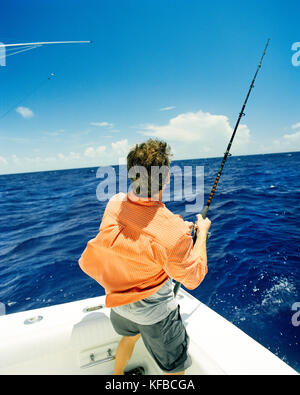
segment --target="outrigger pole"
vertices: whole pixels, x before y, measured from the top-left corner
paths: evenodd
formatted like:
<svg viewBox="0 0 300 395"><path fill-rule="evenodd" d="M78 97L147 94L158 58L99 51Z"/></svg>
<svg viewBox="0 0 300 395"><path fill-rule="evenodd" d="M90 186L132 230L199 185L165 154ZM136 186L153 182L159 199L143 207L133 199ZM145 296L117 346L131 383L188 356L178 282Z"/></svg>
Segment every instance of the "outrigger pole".
<svg viewBox="0 0 300 395"><path fill-rule="evenodd" d="M247 95L243 105L234 129L230 140L225 153L218 173L213 186L207 202L201 214L204 220L207 216L207 214L218 183L228 156L230 155L230 150L236 133L241 120L245 115L244 111L248 101L251 92L254 86L255 81L262 64L263 59L266 53L270 40L268 39L263 53L259 63L255 74L251 84ZM177 281L174 287L174 294L176 297L181 284ZM193 242L195 243L197 239L197 231L194 232Z"/></svg>
<svg viewBox="0 0 300 395"><path fill-rule="evenodd" d="M3 48L12 49L17 47L21 47L22 48L15 53L18 53L24 51L24 47L28 50L36 48L44 45L63 44L84 44L91 43L91 41L54 41L52 42L39 42L19 43L12 43L8 44L0 43L0 47Z"/></svg>
<svg viewBox="0 0 300 395"><path fill-rule="evenodd" d="M7 44L2 44L3 46L8 47L27 46L36 46L40 45L59 44L66 44L85 43L91 43L91 41L55 41L53 42L39 42L25 43Z"/></svg>
<svg viewBox="0 0 300 395"><path fill-rule="evenodd" d="M55 41L51 42L40 42L18 43L14 43L8 44L0 43L0 49L4 48L6 52L2 53L1 52L0 60L6 58L6 57L15 55L19 53L31 50L45 45L62 44L88 44L92 42L90 41ZM7 51L12 51L10 52Z"/></svg>

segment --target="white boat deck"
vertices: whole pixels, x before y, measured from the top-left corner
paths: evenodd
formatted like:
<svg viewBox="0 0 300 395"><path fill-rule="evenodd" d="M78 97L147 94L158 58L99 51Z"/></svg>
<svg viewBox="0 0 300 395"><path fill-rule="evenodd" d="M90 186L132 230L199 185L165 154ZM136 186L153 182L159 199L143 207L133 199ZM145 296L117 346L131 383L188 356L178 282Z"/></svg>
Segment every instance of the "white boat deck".
<svg viewBox="0 0 300 395"><path fill-rule="evenodd" d="M89 307L104 305L104 296L28 311L12 314L0 317L0 374L93 374L108 375L113 373L114 360L109 358L114 355L120 338L114 331L109 318L110 310L104 307L93 311L85 311ZM232 324L186 292L181 289L177 295L181 308L181 314L191 340L189 350L194 364L185 372L192 375L215 374L262 374L277 375L296 374L298 373L269 351ZM144 365L147 374L158 374L162 373L144 346L143 342L140 338L127 368L139 365ZM30 324L23 323L33 317L42 317L42 319Z"/></svg>

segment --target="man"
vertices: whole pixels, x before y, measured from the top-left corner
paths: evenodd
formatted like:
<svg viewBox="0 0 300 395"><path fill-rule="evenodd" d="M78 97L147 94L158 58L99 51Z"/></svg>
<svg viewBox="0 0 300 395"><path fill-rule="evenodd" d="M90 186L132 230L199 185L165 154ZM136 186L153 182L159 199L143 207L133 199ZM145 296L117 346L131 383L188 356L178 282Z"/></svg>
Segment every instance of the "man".
<svg viewBox="0 0 300 395"><path fill-rule="evenodd" d="M134 189L127 194L116 194L108 203L101 223L99 235L89 242L79 261L80 267L106 289L106 306L111 308L111 322L116 332L122 336L116 355L114 374L124 374L124 369L131 356L136 342L141 336L148 351L165 374L183 374L192 362L188 352L189 339L180 316L179 305L174 297L172 279L179 281L188 289L195 289L203 280L207 272L206 238L211 222L199 215L196 224L197 240L194 246L191 234L191 223L183 221L181 217L170 212L162 202L162 192L169 180L170 148L164 141L150 139L144 143L135 146L127 155L127 166ZM158 168L166 171L157 172Z"/></svg>

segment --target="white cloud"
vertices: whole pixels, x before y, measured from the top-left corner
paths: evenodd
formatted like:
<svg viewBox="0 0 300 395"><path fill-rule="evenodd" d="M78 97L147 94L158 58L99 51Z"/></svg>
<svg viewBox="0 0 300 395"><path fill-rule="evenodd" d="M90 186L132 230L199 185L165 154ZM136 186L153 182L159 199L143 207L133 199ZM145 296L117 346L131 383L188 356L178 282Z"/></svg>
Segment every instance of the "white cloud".
<svg viewBox="0 0 300 395"><path fill-rule="evenodd" d="M141 125L139 131L143 136L162 138L170 144L174 155L173 159L186 159L223 156L233 131L227 116L214 114L200 110L200 111L183 113L171 118L164 124L149 124ZM33 156L22 156L12 155L8 157L0 156L0 166L1 172L19 172L83 167L118 164L120 158L126 158L130 147L128 139L124 138L106 145L98 145L96 141L85 143L80 152L64 151L54 154L45 154L41 151L35 151ZM287 152L300 150L300 131L297 123L291 126L292 131L281 136L276 139L261 142L250 135L250 131L246 124L240 124L231 151L235 155L244 155L256 153ZM58 133L63 133L62 128Z"/></svg>
<svg viewBox="0 0 300 395"><path fill-rule="evenodd" d="M172 110L176 108L175 106L169 106L161 108L160 109L159 111L168 111Z"/></svg>
<svg viewBox="0 0 300 395"><path fill-rule="evenodd" d="M299 151L300 149L300 131L290 134L286 134L279 138L272 141L271 148L270 146L271 150L268 152L282 152L295 151Z"/></svg>
<svg viewBox="0 0 300 395"><path fill-rule="evenodd" d="M291 126L292 129L299 129L300 127L300 122L297 123Z"/></svg>
<svg viewBox="0 0 300 395"><path fill-rule="evenodd" d="M196 113L189 113L181 114L171 119L167 125L156 125L152 124L144 125L144 134L147 135L167 139L171 141L192 142L199 141L203 141L212 134L210 133L215 130L219 133L228 135L231 129L225 116L213 115L200 111Z"/></svg>
<svg viewBox="0 0 300 395"><path fill-rule="evenodd" d="M33 117L34 115L33 111L26 107L24 107L20 106L16 108L16 112L20 114L23 118L28 119Z"/></svg>
<svg viewBox="0 0 300 395"><path fill-rule="evenodd" d="M162 125L157 125L153 124L143 125L141 133L147 136L151 136L161 138L170 143L174 152L178 158L202 157L223 155L225 149L232 134L233 130L229 123L228 117L224 115L216 115L201 111L195 112L190 112L181 114L169 120L168 124ZM233 145L233 152L244 153L250 140L250 131L246 125L240 125Z"/></svg>
<svg viewBox="0 0 300 395"><path fill-rule="evenodd" d="M61 164L64 164L64 166L71 166L76 167L77 164L79 164L82 158L82 156L77 152L72 152L72 151L67 154L63 154L61 153L57 154L57 158L56 156L53 156L43 157L42 161L47 163L52 162L57 162Z"/></svg>
<svg viewBox="0 0 300 395"><path fill-rule="evenodd" d="M65 129L59 129L59 130L52 132L44 132L44 134L48 136L53 137L61 136L65 131Z"/></svg>
<svg viewBox="0 0 300 395"><path fill-rule="evenodd" d="M99 146L95 148L93 147L88 147L84 152L84 154L86 157L93 158L97 157L104 153L106 150L106 146Z"/></svg>
<svg viewBox="0 0 300 395"><path fill-rule="evenodd" d="M127 139L123 139L111 144L111 146L116 155L121 156L127 155L127 154L129 150L129 146L128 141Z"/></svg>
<svg viewBox="0 0 300 395"><path fill-rule="evenodd" d="M300 131L290 134L285 134L283 137L283 139L289 143L300 143Z"/></svg>
<svg viewBox="0 0 300 395"><path fill-rule="evenodd" d="M112 128L114 127L114 124L113 123L109 123L109 122L104 121L102 122L90 122L90 125L99 127Z"/></svg>
<svg viewBox="0 0 300 395"><path fill-rule="evenodd" d="M7 161L4 157L0 156L0 165L5 165L5 166L9 163Z"/></svg>
<svg viewBox="0 0 300 395"><path fill-rule="evenodd" d="M118 159L126 156L129 148L128 139L113 142L109 147L103 145L99 146L91 144L81 152L60 152L54 155L45 155L39 151L37 156L20 156L15 154L7 158L0 156L0 173L15 173L35 171L40 171L60 169L67 169L85 167L117 165L120 160Z"/></svg>
<svg viewBox="0 0 300 395"><path fill-rule="evenodd" d="M70 153L65 155L65 154L60 153L58 154L58 158L63 161L70 162L68 161L79 160L81 159L81 155L79 153L71 152ZM48 156L47 161L49 161L49 157ZM44 159L46 159L45 157Z"/></svg>
<svg viewBox="0 0 300 395"><path fill-rule="evenodd" d="M11 158L12 158L12 162L16 165L20 165L22 163L20 159L14 154Z"/></svg>
<svg viewBox="0 0 300 395"><path fill-rule="evenodd" d="M293 152L300 151L300 122L290 126L291 129L296 131L286 133L270 141L266 141L262 144L256 144L256 153L272 153L289 152Z"/></svg>

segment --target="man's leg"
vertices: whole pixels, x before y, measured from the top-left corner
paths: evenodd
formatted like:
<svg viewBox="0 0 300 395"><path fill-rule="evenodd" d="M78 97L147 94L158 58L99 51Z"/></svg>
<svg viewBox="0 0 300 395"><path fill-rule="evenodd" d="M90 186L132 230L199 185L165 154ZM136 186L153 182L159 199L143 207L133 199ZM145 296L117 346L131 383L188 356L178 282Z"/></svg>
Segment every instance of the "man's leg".
<svg viewBox="0 0 300 395"><path fill-rule="evenodd" d="M114 370L114 375L124 375L124 369L126 366L132 354L135 345L137 341L140 337L141 335L139 334L135 336L123 336L118 346L116 353L115 365Z"/></svg>

